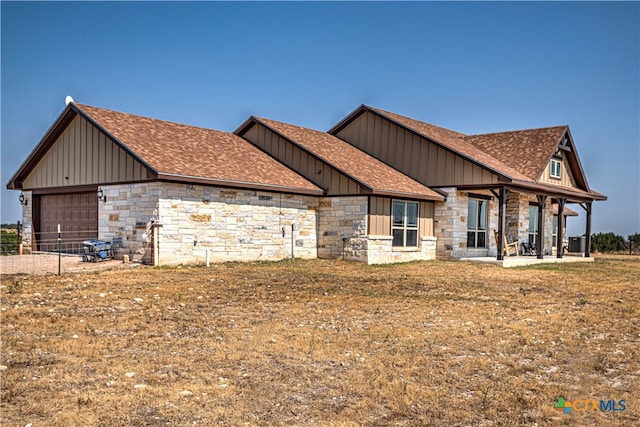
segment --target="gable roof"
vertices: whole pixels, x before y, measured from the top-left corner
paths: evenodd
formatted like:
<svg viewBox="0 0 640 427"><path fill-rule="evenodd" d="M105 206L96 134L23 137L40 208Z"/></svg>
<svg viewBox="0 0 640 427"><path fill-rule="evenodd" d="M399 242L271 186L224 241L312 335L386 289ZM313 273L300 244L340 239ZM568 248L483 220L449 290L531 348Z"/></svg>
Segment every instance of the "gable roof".
<svg viewBox="0 0 640 427"><path fill-rule="evenodd" d="M335 135L347 122L356 117L365 111L370 111L383 117L405 128L422 137L437 143L450 151L462 156L473 162L507 178L526 180L528 178L518 171L510 167L466 141L466 135L444 128L410 118L391 112L365 105L361 105L355 112L327 132Z"/></svg>
<svg viewBox="0 0 640 427"><path fill-rule="evenodd" d="M256 147L235 134L165 121L71 102L57 120L71 121L68 117L71 112L81 115L142 162L156 178L192 182L208 183L228 186L321 195L323 190ZM19 170L25 177L34 165L33 156L42 155L47 145L52 146L57 136L55 132L48 132L30 157ZM55 124L52 128L60 127Z"/></svg>
<svg viewBox="0 0 640 427"><path fill-rule="evenodd" d="M522 172L528 179L536 181L544 169L559 143L568 130L568 126L557 126L544 128L473 135L465 137L468 142L507 165Z"/></svg>
<svg viewBox="0 0 640 427"><path fill-rule="evenodd" d="M473 135L467 135L454 131L363 104L327 132L337 134L352 121L365 112L369 111L443 147L499 175L515 184L529 188L539 188L545 192L592 198L598 200L606 200L606 196L589 189L584 173L572 140L568 126L560 126L536 129ZM538 182L547 164L566 135L567 139L568 159L576 178L584 190L563 188L543 184Z"/></svg>
<svg viewBox="0 0 640 427"><path fill-rule="evenodd" d="M328 133L268 119L253 116L250 120L260 123L309 153L330 165L372 191L373 194L402 196L416 198L424 200L444 200L443 196L430 188L414 180L350 144ZM241 132L246 128L247 122L236 131Z"/></svg>

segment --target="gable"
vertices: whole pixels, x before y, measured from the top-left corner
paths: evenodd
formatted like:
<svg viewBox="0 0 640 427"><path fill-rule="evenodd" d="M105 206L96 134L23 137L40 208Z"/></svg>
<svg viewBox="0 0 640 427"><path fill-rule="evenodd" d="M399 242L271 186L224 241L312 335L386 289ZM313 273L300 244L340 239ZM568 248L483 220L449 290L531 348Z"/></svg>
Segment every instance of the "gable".
<svg viewBox="0 0 640 427"><path fill-rule="evenodd" d="M359 183L339 171L328 163L305 151L262 124L257 122L242 134L243 137L318 186L326 190L327 195L349 195L362 194L362 189Z"/></svg>
<svg viewBox="0 0 640 427"><path fill-rule="evenodd" d="M22 183L22 188L28 190L34 189L138 181L147 180L147 168L119 145L79 114L75 116L28 173Z"/></svg>
<svg viewBox="0 0 640 427"><path fill-rule="evenodd" d="M498 174L439 144L413 132L381 116L370 111L364 112L336 130L335 135L412 178L417 181L427 186L433 186L472 185L497 183L499 178Z"/></svg>
<svg viewBox="0 0 640 427"><path fill-rule="evenodd" d="M578 188L572 171L567 156L562 154L551 157L553 159L559 161L561 165L560 178L551 177L551 161L548 162L539 179L538 182L547 184L556 185L573 188Z"/></svg>

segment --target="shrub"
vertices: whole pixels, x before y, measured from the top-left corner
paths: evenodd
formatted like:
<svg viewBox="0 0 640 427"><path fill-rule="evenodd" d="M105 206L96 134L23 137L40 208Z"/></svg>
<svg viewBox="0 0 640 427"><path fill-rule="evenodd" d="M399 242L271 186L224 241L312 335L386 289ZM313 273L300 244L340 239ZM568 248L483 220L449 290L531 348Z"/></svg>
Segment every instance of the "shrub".
<svg viewBox="0 0 640 427"><path fill-rule="evenodd" d="M603 233L593 234L591 240L591 252L615 252L624 250L626 246L625 240L622 236L614 234L612 231L608 233Z"/></svg>

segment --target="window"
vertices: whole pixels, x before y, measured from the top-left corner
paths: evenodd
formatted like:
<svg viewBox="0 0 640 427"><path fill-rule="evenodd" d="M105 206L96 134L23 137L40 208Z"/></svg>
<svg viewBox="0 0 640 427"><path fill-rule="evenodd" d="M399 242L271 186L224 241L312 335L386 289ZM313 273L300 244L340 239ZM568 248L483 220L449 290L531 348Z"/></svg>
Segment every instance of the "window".
<svg viewBox="0 0 640 427"><path fill-rule="evenodd" d="M468 215L467 238L467 248L486 248L487 209L487 200L469 198L468 203Z"/></svg>
<svg viewBox="0 0 640 427"><path fill-rule="evenodd" d="M393 237L392 246L397 247L418 247L418 202L393 201L392 206L392 235Z"/></svg>
<svg viewBox="0 0 640 427"><path fill-rule="evenodd" d="M551 159L550 168L550 176L553 178L561 179L561 161L562 160L558 159L553 158L555 159Z"/></svg>
<svg viewBox="0 0 640 427"><path fill-rule="evenodd" d="M538 212L539 206L529 205L529 216L528 239L528 243L535 245L537 239L538 229Z"/></svg>

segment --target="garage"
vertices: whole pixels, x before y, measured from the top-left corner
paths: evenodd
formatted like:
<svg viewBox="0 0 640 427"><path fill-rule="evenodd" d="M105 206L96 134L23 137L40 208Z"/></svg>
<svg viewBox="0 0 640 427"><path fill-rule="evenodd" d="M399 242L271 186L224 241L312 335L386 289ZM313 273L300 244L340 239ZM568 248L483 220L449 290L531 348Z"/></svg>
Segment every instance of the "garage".
<svg viewBox="0 0 640 427"><path fill-rule="evenodd" d="M36 198L39 222L36 227L36 239L38 250L45 251L57 250L57 237L58 224L60 224L62 241L62 251L69 253L78 253L82 248L82 240L98 238L98 204L95 191L78 193L41 195Z"/></svg>

